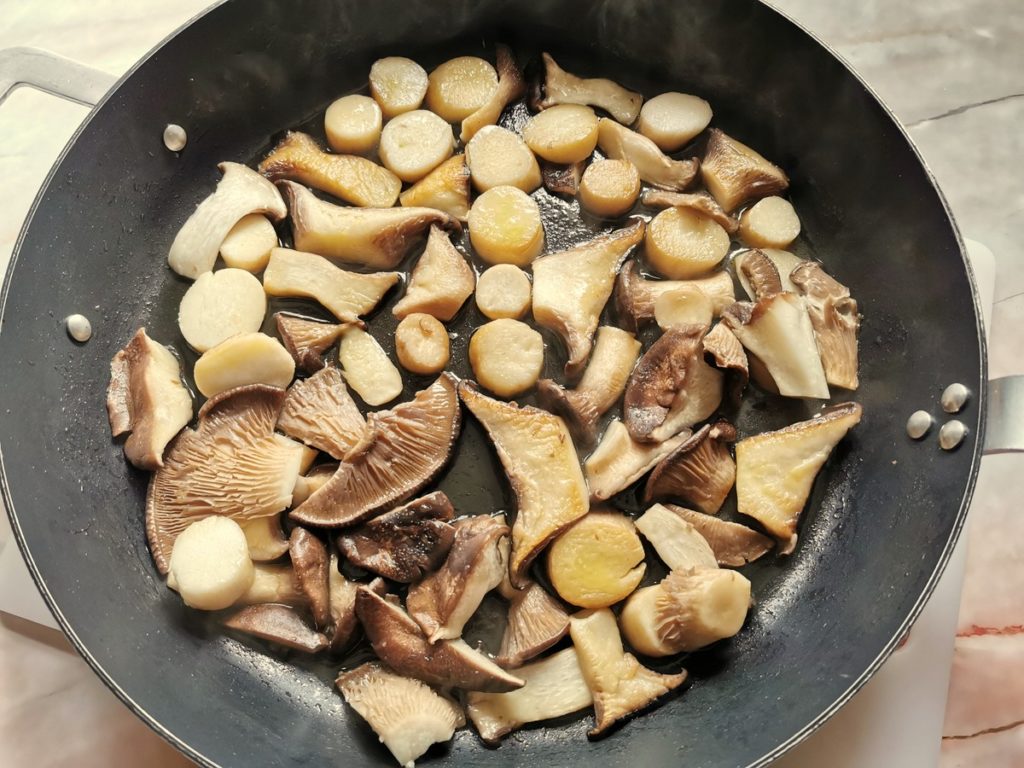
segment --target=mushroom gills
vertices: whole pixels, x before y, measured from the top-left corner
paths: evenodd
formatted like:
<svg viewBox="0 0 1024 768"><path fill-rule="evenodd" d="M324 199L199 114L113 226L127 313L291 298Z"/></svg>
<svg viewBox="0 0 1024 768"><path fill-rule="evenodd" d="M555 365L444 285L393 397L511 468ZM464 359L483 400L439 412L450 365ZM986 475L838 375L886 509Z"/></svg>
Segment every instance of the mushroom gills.
<svg viewBox="0 0 1024 768"><path fill-rule="evenodd" d="M850 296L849 289L828 275L818 263L806 261L792 271L791 280L804 299L815 335L827 382L832 385L851 390L858 388L858 340L859 318L857 302Z"/></svg>
<svg viewBox="0 0 1024 768"><path fill-rule="evenodd" d="M636 527L651 544L661 560L673 570L704 568L717 568L718 564L714 551L695 526L664 505L655 504L636 520Z"/></svg>
<svg viewBox="0 0 1024 768"><path fill-rule="evenodd" d="M296 368L312 374L325 366L323 356L339 339L345 327L343 324L336 324L322 321L287 312L278 312L273 316L280 340L296 362Z"/></svg>
<svg viewBox="0 0 1024 768"><path fill-rule="evenodd" d="M641 201L644 206L655 208L682 207L692 210L714 221L724 228L728 234L735 235L739 229L739 220L725 212L725 211L711 195L705 192L689 193L675 192L657 189L650 189L644 192Z"/></svg>
<svg viewBox="0 0 1024 768"><path fill-rule="evenodd" d="M726 443L736 440L736 429L726 422L719 422L713 425L706 425L696 432L692 437L663 459L653 471L646 484L644 495L646 501L670 497L680 499L709 515L717 514L735 483L736 468Z"/></svg>
<svg viewBox="0 0 1024 768"><path fill-rule="evenodd" d="M531 98L531 106L536 110L542 110L560 104L574 104L587 105L603 109L624 125L632 124L639 114L643 98L641 94L629 90L611 80L603 78L581 78L561 68L550 54L543 52L542 57L545 72L543 82L537 85L544 93L534 93Z"/></svg>
<svg viewBox="0 0 1024 768"><path fill-rule="evenodd" d="M365 420L348 391L339 369L329 365L306 379L296 380L289 389L281 413L278 418L277 427L287 435L326 453L339 460L348 460L362 450L368 448L371 437Z"/></svg>
<svg viewBox="0 0 1024 768"><path fill-rule="evenodd" d="M697 287L711 300L713 315L717 317L727 307L735 302L733 280L727 271L721 270L707 277L690 280L653 280L643 278L635 261L630 260L621 269L615 286L615 304L620 323L625 329L636 331L655 318L655 306L658 298L665 293L685 287Z"/></svg>
<svg viewBox="0 0 1024 768"><path fill-rule="evenodd" d="M695 179L701 164L696 159L682 160L675 160L664 154L652 140L608 118L601 118L599 122L598 135L598 146L609 159L626 159L636 167L642 181L664 189L682 191Z"/></svg>
<svg viewBox="0 0 1024 768"><path fill-rule="evenodd" d="M736 254L732 260L732 267L741 286L750 299L755 301L759 298L744 266L747 259L752 258L759 261L764 257L774 266L781 284L781 289L775 289L795 293L800 293L791 278L791 274L800 265L806 261L788 251L768 248L763 249L750 249ZM763 274L767 268L762 264L754 270Z"/></svg>
<svg viewBox="0 0 1024 768"><path fill-rule="evenodd" d="M704 538L713 551L718 564L722 566L740 567L758 559L773 548L774 540L746 526L722 520L704 513L691 510L670 503L663 506L693 526Z"/></svg>
<svg viewBox="0 0 1024 768"><path fill-rule="evenodd" d="M745 201L777 194L788 188L789 180L785 173L754 150L719 130L711 128L701 169L704 182L708 190L726 212L730 212Z"/></svg>
<svg viewBox="0 0 1024 768"><path fill-rule="evenodd" d="M224 620L224 627L296 650L308 653L316 653L325 649L328 644L326 637L308 626L294 609L285 605L271 604L250 605L237 611Z"/></svg>
<svg viewBox="0 0 1024 768"><path fill-rule="evenodd" d="M497 122L506 106L524 96L526 92L526 82L511 50L508 46L500 43L495 46L495 55L498 83L491 95L477 110L462 120L460 137L463 142L467 142L483 127Z"/></svg>
<svg viewBox="0 0 1024 768"><path fill-rule="evenodd" d="M605 500L626 489L667 456L686 442L692 433L686 428L678 434L659 443L643 443L635 441L630 435L626 426L618 419L609 424L598 447L585 461L586 476L592 500Z"/></svg>
<svg viewBox="0 0 1024 768"><path fill-rule="evenodd" d="M425 249L413 268L405 294L391 311L395 317L402 319L414 313L426 313L446 322L451 320L474 291L476 276L466 258L453 244L445 230L432 224Z"/></svg>
<svg viewBox="0 0 1024 768"><path fill-rule="evenodd" d="M443 212L462 222L467 219L470 206L469 202L470 190L470 172L463 154L458 154L443 162L401 194L398 199L403 207L433 208Z"/></svg>
<svg viewBox="0 0 1024 768"><path fill-rule="evenodd" d="M505 668L517 667L553 646L566 635L569 629L569 617L558 602L545 589L531 580L523 589L508 589L506 595L510 601L506 624L496 661Z"/></svg>

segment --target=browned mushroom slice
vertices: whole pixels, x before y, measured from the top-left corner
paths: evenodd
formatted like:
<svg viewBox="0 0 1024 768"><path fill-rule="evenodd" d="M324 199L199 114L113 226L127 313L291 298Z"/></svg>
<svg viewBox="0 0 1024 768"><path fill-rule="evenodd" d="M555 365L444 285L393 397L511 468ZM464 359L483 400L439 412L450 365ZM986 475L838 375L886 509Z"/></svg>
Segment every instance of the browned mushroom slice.
<svg viewBox="0 0 1024 768"><path fill-rule="evenodd" d="M604 78L581 78L562 69L546 51L542 56L544 67L544 79L539 85L542 93L534 93L531 97L531 107L535 110L542 110L560 104L576 104L587 105L603 109L624 125L632 124L638 116L643 99L641 94L631 91L612 81Z"/></svg>
<svg viewBox="0 0 1024 768"><path fill-rule="evenodd" d="M522 687L523 680L505 671L485 655L473 649L462 640L443 640L433 644L429 643L421 628L400 606L364 587L359 587L356 599L357 614L370 643L378 657L397 672L431 684L479 691L506 692Z"/></svg>
<svg viewBox="0 0 1024 768"><path fill-rule="evenodd" d="M484 126L496 124L506 106L522 97L526 92L526 83L510 47L498 43L495 50L498 84L486 102L462 121L460 138L465 144Z"/></svg>
<svg viewBox="0 0 1024 768"><path fill-rule="evenodd" d="M611 293L618 269L629 250L644 238L645 223L638 219L626 227L600 236L569 250L544 256L533 262L533 316L537 323L558 333L566 344L568 355L565 372L568 377L576 377L583 369L589 356L600 315Z"/></svg>
<svg viewBox="0 0 1024 768"><path fill-rule="evenodd" d="M568 633L569 617L558 602L542 587L531 580L523 589L510 589L506 595L510 601L506 625L496 661L505 668L513 668L538 655L554 645Z"/></svg>
<svg viewBox="0 0 1024 768"><path fill-rule="evenodd" d="M464 403L485 428L494 444L517 500L517 515L512 530L510 573L513 586L525 586L526 571L533 560L552 539L589 511L589 494L572 440L564 423L560 418L537 408L498 401L481 394L464 382L458 387Z"/></svg>
<svg viewBox="0 0 1024 768"><path fill-rule="evenodd" d="M736 430L730 423L722 421L712 425L705 425L658 464L648 479L644 494L645 501L671 497L680 499L707 514L717 514L734 484L736 472L735 465L727 444L736 440Z"/></svg>
<svg viewBox="0 0 1024 768"><path fill-rule="evenodd" d="M601 118L599 122L598 137L598 146L605 155L612 159L625 159L636 167L641 180L658 187L670 190L681 190L687 187L695 178L699 169L699 161L695 159L676 160L663 153L652 140L608 118Z"/></svg>
<svg viewBox="0 0 1024 768"><path fill-rule="evenodd" d="M436 491L369 520L360 527L339 536L338 547L348 560L358 566L396 582L408 583L416 580L439 566L448 554L455 536L455 529L447 522L454 518L455 512L448 497L442 491Z"/></svg>
<svg viewBox="0 0 1024 768"><path fill-rule="evenodd" d="M616 281L615 294L615 303L620 322L628 330L637 330L655 318L655 303L660 295L686 286L694 286L700 288L712 301L713 315L718 316L727 307L735 302L733 280L727 271L722 270L708 277L691 280L652 280L643 278L635 261L630 260L623 266Z"/></svg>
<svg viewBox="0 0 1024 768"><path fill-rule="evenodd" d="M402 319L413 313L425 313L445 322L452 319L475 289L476 277L466 258L451 241L447 232L436 225L432 225L425 249L413 269L405 294L392 310L395 317Z"/></svg>
<svg viewBox="0 0 1024 768"><path fill-rule="evenodd" d="M447 560L441 568L410 587L407 597L408 611L426 633L429 643L460 637L464 627L488 592L498 586L508 571L509 545L508 541L509 529L502 518L483 515L460 520L456 525L455 534Z"/></svg>
<svg viewBox="0 0 1024 768"><path fill-rule="evenodd" d="M326 257L377 269L390 269L396 266L429 229L434 224L458 231L461 227L457 219L438 209L416 207L372 208L341 207L320 200L308 189L292 182L278 183L287 201L291 216L294 245L297 250L312 252Z"/></svg>
<svg viewBox="0 0 1024 768"><path fill-rule="evenodd" d="M300 526L296 526L291 532L289 540L289 553L298 586L307 599L316 627L321 630L325 630L331 621L328 579L329 575L329 564L326 546L318 537Z"/></svg>
<svg viewBox="0 0 1024 768"><path fill-rule="evenodd" d="M192 397L181 382L179 362L168 349L149 338L144 327L140 328L125 347L116 354L111 362L111 377L107 392L107 408L112 434L116 437L127 432L131 432L124 445L125 455L132 464L142 469L154 470L164 465L163 454L167 445L192 418Z"/></svg>
<svg viewBox="0 0 1024 768"><path fill-rule="evenodd" d="M773 266L778 276L778 285L766 286L762 283L760 287L763 293L784 291L798 293L798 289L791 279L791 275L794 269L806 261L788 251L768 248L752 248L738 253L732 258L731 265L744 292L753 300L759 298L748 276L751 271L764 275L772 282L771 273L767 265L760 263L752 270L744 266L747 259L752 258L759 262L764 258Z"/></svg>
<svg viewBox="0 0 1024 768"><path fill-rule="evenodd" d="M755 519L779 540L782 553L789 554L795 546L797 521L805 505L815 478L835 446L861 418L862 408L858 403L848 402L830 407L812 419L796 423L779 430L764 433L742 440L736 444L737 475L736 482L738 511Z"/></svg>
<svg viewBox="0 0 1024 768"><path fill-rule="evenodd" d="M746 526L722 520L718 518L671 504L663 506L693 526L704 538L710 546L719 565L725 566L740 567L758 559L772 549L774 543L772 539Z"/></svg>
<svg viewBox="0 0 1024 768"><path fill-rule="evenodd" d="M828 275L817 262L806 261L791 272L790 278L804 297L817 342L826 379L829 384L851 390L858 388L858 349L857 334L859 326L859 317L857 303L850 295L849 289Z"/></svg>
<svg viewBox="0 0 1024 768"><path fill-rule="evenodd" d="M738 275L745 279L745 283L753 293L755 300L759 300L773 295L783 291L783 283L777 266L760 249L752 249L739 256L735 262Z"/></svg>
<svg viewBox="0 0 1024 768"><path fill-rule="evenodd" d="M663 441L711 415L721 403L723 387L722 373L704 362L702 341L707 329L698 325L673 326L651 346L638 363L626 388L624 400L624 422L634 440L654 442Z"/></svg>
<svg viewBox="0 0 1024 768"><path fill-rule="evenodd" d="M465 159L465 154L458 154L446 160L400 195L400 202L403 207L418 207L435 208L448 214L463 222L467 219L470 207L469 199L471 174Z"/></svg>
<svg viewBox="0 0 1024 768"><path fill-rule="evenodd" d="M359 624L355 609L355 600L359 584L347 579L340 571L338 555L332 553L329 558L328 571L328 586L330 621L330 630L328 634L331 651L335 653L341 652L351 645L359 629Z"/></svg>
<svg viewBox="0 0 1024 768"><path fill-rule="evenodd" d="M249 605L233 614L224 621L224 625L228 628L297 650L309 653L315 653L327 648L327 640L324 635L314 630L306 624L295 610L285 605L271 604Z"/></svg>
<svg viewBox="0 0 1024 768"><path fill-rule="evenodd" d="M654 504L635 520L636 527L654 548L661 560L672 570L688 570L704 568L718 568L718 563L713 549L696 527L665 505Z"/></svg>
<svg viewBox="0 0 1024 768"><path fill-rule="evenodd" d="M740 227L738 219L726 213L714 198L705 192L691 193L684 193L655 189L651 189L644 192L642 196L642 204L649 207L657 208L680 207L689 209L713 220L725 229L731 235L736 233Z"/></svg>
<svg viewBox="0 0 1024 768"><path fill-rule="evenodd" d="M460 430L461 414L454 376L446 372L430 387L421 391L410 401L389 410L372 413L367 422L374 437L371 446L353 462L342 462L330 480L289 514L294 521L317 526L340 526L358 523L384 508L406 499L433 479L449 460Z"/></svg>
<svg viewBox="0 0 1024 768"><path fill-rule="evenodd" d="M348 392L340 370L333 366L322 369L309 378L295 381L289 390L276 426L286 434L323 451L340 460L348 460L360 451L367 449L371 436L365 420Z"/></svg>
<svg viewBox="0 0 1024 768"><path fill-rule="evenodd" d="M298 477L293 492L292 505L296 507L303 503L313 493L327 483L337 470L339 465L338 461L319 465L309 470L306 475Z"/></svg>
<svg viewBox="0 0 1024 768"><path fill-rule="evenodd" d="M286 312L277 312L274 317L279 337L295 361L297 367L307 372L312 373L324 367L325 363L323 356L326 351L337 342L346 326L342 324L335 324L312 319Z"/></svg>
<svg viewBox="0 0 1024 768"><path fill-rule="evenodd" d="M169 447L164 464L151 478L146 501L146 530L150 549L159 572L165 575L174 540L190 523L212 514L228 516L241 522L275 514L289 506L303 454L303 446L273 431L285 398L285 391L264 385L249 385L224 392L208 400L200 410L197 429L185 429Z"/></svg>
<svg viewBox="0 0 1024 768"><path fill-rule="evenodd" d="M640 478L660 461L687 441L691 432L686 428L679 434L658 443L643 443L635 441L621 421L616 420L610 423L598 447L585 462L587 482L593 500L605 500L625 489Z"/></svg>
<svg viewBox="0 0 1024 768"><path fill-rule="evenodd" d="M725 371L731 382L728 388L732 402L738 405L741 394L749 380L749 361L742 345L725 323L718 323L705 336L702 343L706 355L710 355L716 367Z"/></svg>
<svg viewBox="0 0 1024 768"><path fill-rule="evenodd" d="M571 197L575 197L578 192L583 173L586 167L586 161L565 165L557 164L544 161L541 165L542 180L545 188L549 193Z"/></svg>
<svg viewBox="0 0 1024 768"><path fill-rule="evenodd" d="M710 129L706 152L701 165L701 170L706 187L726 212L730 212L745 201L777 194L789 187L788 177L781 169L747 146L716 129Z"/></svg>

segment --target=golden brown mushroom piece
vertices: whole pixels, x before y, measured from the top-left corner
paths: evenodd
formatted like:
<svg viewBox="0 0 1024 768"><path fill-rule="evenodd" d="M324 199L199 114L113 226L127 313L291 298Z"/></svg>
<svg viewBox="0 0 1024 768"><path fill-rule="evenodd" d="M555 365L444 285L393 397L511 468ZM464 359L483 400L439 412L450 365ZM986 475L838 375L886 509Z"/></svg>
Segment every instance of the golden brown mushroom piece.
<svg viewBox="0 0 1024 768"><path fill-rule="evenodd" d="M790 278L804 298L815 334L827 382L832 385L852 390L858 388L858 349L857 334L859 326L859 315L856 301L850 297L849 289L828 275L817 262L806 261L792 271Z"/></svg>
<svg viewBox="0 0 1024 768"><path fill-rule="evenodd" d="M727 444L736 440L736 428L727 422L720 421L712 425L705 425L681 445L659 462L649 477L644 490L644 501L666 498L677 498L710 515L717 514L734 484L736 471L735 465Z"/></svg>
<svg viewBox="0 0 1024 768"><path fill-rule="evenodd" d="M615 288L615 304L620 323L627 330L636 331L655 318L655 304L660 295L687 286L693 286L701 289L712 301L713 314L718 317L722 310L735 302L735 293L732 279L727 271L722 270L707 277L690 280L654 280L643 278L635 261L630 260L620 269Z"/></svg>
<svg viewBox="0 0 1024 768"><path fill-rule="evenodd" d="M285 605L275 604L262 604L248 606L234 613L223 621L226 627L277 644L308 653L316 653L326 648L328 644L326 637L308 626L294 609Z"/></svg>
<svg viewBox="0 0 1024 768"><path fill-rule="evenodd" d="M644 206L656 208L681 207L693 210L708 218L713 220L725 229L728 234L733 235L739 230L739 220L727 214L713 197L706 192L690 193L684 193L655 189L650 189L643 193L641 201Z"/></svg>
<svg viewBox="0 0 1024 768"><path fill-rule="evenodd" d="M542 587L530 580L523 589L515 589L509 584L502 592L510 602L506 625L496 661L505 668L514 668L535 657L554 645L568 633L569 617L558 602Z"/></svg>
<svg viewBox="0 0 1024 768"><path fill-rule="evenodd" d="M788 188L789 180L784 171L747 146L712 127L709 131L709 137L705 154L701 167L704 182L709 191L726 212L731 212L742 203L748 200L777 194Z"/></svg>
<svg viewBox="0 0 1024 768"><path fill-rule="evenodd" d="M295 361L297 368L313 374L325 366L323 354L337 342L345 328L345 324L336 324L317 320L286 312L277 312L274 316L278 334L283 344Z"/></svg>
<svg viewBox="0 0 1024 768"><path fill-rule="evenodd" d="M600 118L598 146L608 158L628 160L636 168L642 181L661 188L671 190L683 190L696 178L700 165L698 159L676 160L663 153L652 140L608 118Z"/></svg>
<svg viewBox="0 0 1024 768"><path fill-rule="evenodd" d="M291 532L289 539L289 553L298 586L307 599L316 627L321 630L326 629L331 622L329 587L329 561L326 545L313 533L297 525Z"/></svg>
<svg viewBox="0 0 1024 768"><path fill-rule="evenodd" d="M276 426L287 435L326 453L339 460L350 460L369 447L372 436L364 418L349 393L339 368L329 365L308 378L295 381L290 387Z"/></svg>
<svg viewBox="0 0 1024 768"><path fill-rule="evenodd" d="M659 442L638 442L631 437L625 425L618 419L609 424L598 446L585 462L586 477L592 500L598 501L608 499L628 487L640 478L660 461L682 445L690 438L690 429L684 429L678 434Z"/></svg>
<svg viewBox="0 0 1024 768"><path fill-rule="evenodd" d="M405 294L392 310L393 316L402 319L414 313L425 313L445 322L451 320L474 291L476 276L466 258L451 241L446 231L432 224L425 249L413 269Z"/></svg>
<svg viewBox="0 0 1024 768"><path fill-rule="evenodd" d="M603 109L624 125L632 124L638 116L643 99L641 94L631 91L612 81L604 78L581 78L562 69L549 53L544 52L542 56L544 68L544 79L534 85L534 91L530 97L530 108L539 111L560 104L576 104L587 105Z"/></svg>
<svg viewBox="0 0 1024 768"><path fill-rule="evenodd" d="M636 519L636 527L654 548L661 560L673 571L706 568L718 568L718 562L711 546L695 526L664 504L654 504Z"/></svg>
<svg viewBox="0 0 1024 768"><path fill-rule="evenodd" d="M399 196L402 207L415 207L434 208L450 215L462 222L466 221L470 207L469 199L471 174L466 161L465 154L458 154L440 164Z"/></svg>
<svg viewBox="0 0 1024 768"><path fill-rule="evenodd" d="M740 567L758 559L773 548L774 540L746 526L722 520L718 518L671 504L664 504L663 507L687 522L695 528L710 546L719 565L724 566Z"/></svg>
<svg viewBox="0 0 1024 768"><path fill-rule="evenodd" d="M551 163L544 160L541 164L542 181L545 188L550 194L563 195L569 197L575 197L579 190L580 183L587 164L586 160L566 165Z"/></svg>
<svg viewBox="0 0 1024 768"><path fill-rule="evenodd" d="M507 45L497 43L495 53L498 78L497 86L485 103L462 121L460 138L464 143L469 141L483 126L496 124L506 106L522 97L526 92L526 82L511 50Z"/></svg>

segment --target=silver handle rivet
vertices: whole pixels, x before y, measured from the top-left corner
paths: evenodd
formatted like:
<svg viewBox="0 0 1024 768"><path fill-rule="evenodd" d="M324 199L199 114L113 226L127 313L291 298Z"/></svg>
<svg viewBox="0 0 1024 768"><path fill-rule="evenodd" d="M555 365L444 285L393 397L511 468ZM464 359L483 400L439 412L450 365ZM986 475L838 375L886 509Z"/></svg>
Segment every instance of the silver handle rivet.
<svg viewBox="0 0 1024 768"><path fill-rule="evenodd" d="M91 338L92 332L91 322L83 315L79 314L71 314L65 318L64 323L68 334L75 342L85 343Z"/></svg>
<svg viewBox="0 0 1024 768"><path fill-rule="evenodd" d="M969 397L970 393L966 386L959 383L955 383L948 386L943 392L941 396L940 401L944 411L948 413L957 413L963 409Z"/></svg>
<svg viewBox="0 0 1024 768"><path fill-rule="evenodd" d="M922 410L918 410L909 417L907 422L906 429L909 436L914 440L918 440L924 437L930 429L933 423L933 417L926 411Z"/></svg>
<svg viewBox="0 0 1024 768"><path fill-rule="evenodd" d="M939 442L941 449L949 451L955 449L962 443L967 434L968 430L965 424L958 420L953 420L944 424L939 431Z"/></svg>
<svg viewBox="0 0 1024 768"><path fill-rule="evenodd" d="M168 150L175 152L180 152L186 146L187 140L187 135L185 130L180 125L174 124L168 124L165 128L163 134L163 142Z"/></svg>

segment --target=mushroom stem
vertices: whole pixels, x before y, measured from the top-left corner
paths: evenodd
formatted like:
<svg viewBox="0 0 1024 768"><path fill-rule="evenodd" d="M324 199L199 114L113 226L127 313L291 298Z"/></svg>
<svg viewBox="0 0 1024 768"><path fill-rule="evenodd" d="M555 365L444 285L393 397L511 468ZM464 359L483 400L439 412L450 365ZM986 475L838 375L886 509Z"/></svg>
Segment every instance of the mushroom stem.
<svg viewBox="0 0 1024 768"><path fill-rule="evenodd" d="M615 302L620 324L628 330L636 331L655 318L655 305L660 295L686 287L697 287L711 299L714 316L719 316L724 309L735 302L735 293L732 279L728 272L722 270L708 277L689 280L653 280L643 278L635 261L630 260L621 269L615 286Z"/></svg>

